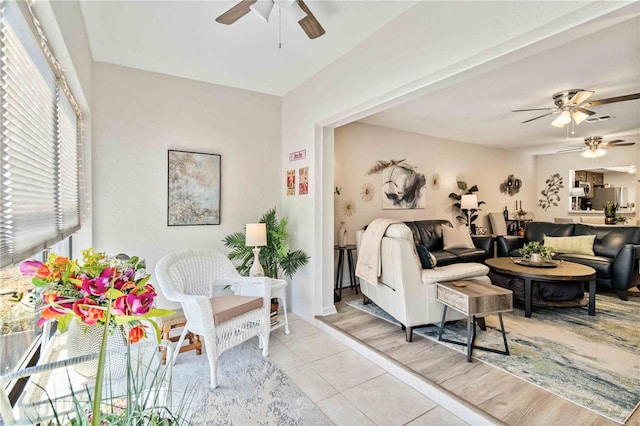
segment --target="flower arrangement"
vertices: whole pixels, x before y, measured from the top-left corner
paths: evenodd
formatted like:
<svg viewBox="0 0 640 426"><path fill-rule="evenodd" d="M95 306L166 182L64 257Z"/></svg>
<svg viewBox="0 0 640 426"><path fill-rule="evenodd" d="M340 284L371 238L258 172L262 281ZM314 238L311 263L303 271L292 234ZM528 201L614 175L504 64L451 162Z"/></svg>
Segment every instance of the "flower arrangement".
<svg viewBox="0 0 640 426"><path fill-rule="evenodd" d="M148 283L150 276L146 271L145 262L137 257L123 260L87 249L82 252L82 263L50 253L46 262L31 260L24 261L21 265L21 273L32 278L36 298L40 296L43 307L38 325L42 326L46 321L57 319L59 331L66 331L71 320L75 317L87 325L106 325L112 327L129 324L129 341L134 344L147 336L147 326L142 323L143 318L155 328L157 341L160 337L160 332L156 323L151 318L172 314L172 310L154 309L152 305L157 294L153 286Z"/></svg>
<svg viewBox="0 0 640 426"><path fill-rule="evenodd" d="M533 241L526 244L520 249L519 248L519 253L522 255L524 260L531 260L532 255L539 254L543 262L544 261L550 261L554 253L553 252L553 248L549 246L545 246L537 241Z"/></svg>

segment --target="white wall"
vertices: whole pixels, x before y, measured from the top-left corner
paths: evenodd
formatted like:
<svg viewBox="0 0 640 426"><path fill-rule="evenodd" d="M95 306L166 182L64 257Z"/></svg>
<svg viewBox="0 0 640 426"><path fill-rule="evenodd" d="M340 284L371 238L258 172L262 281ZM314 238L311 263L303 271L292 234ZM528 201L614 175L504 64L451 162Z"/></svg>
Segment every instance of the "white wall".
<svg viewBox="0 0 640 426"><path fill-rule="evenodd" d="M170 251L195 247L209 247L228 252L221 241L228 234L242 230L245 223L256 222L267 209L279 206L280 170L280 98L248 91L220 86L97 62L93 71L93 94L94 246L96 250L115 254L122 252L146 258L148 267L152 272L158 259ZM222 185L221 190L221 225L167 227L167 153L169 149L221 154Z"/></svg>
<svg viewBox="0 0 640 426"><path fill-rule="evenodd" d="M553 217L579 217L580 213L569 214L569 203L564 201L568 200L569 184L569 170L577 170L626 165L636 165L637 170L640 170L640 146L637 145L607 149L607 154L597 159L590 159L582 157L580 152L541 156L537 156L536 172L539 177L539 181L544 183L544 179L554 173L559 173L564 177L565 187L561 191L561 196L563 200L558 207L553 206L545 212L540 209L537 210L536 217L539 220L553 221ZM542 190L544 186L540 185L538 190ZM636 218L634 217L631 223L635 223Z"/></svg>
<svg viewBox="0 0 640 426"><path fill-rule="evenodd" d="M292 285L292 309L303 317L334 312L332 296L333 246L333 170L326 164L333 161L333 139L323 126L333 127L347 123L392 103L413 92L424 91L443 83L447 78L470 70L501 56L557 35L591 19L620 8L623 4L611 2L535 2L421 2L404 13L347 54L286 95L283 100L282 121L282 177L289 165L287 158L289 152L306 149L312 179L310 187L314 197L288 197L281 192L283 209L290 219L294 244L311 254L311 262L294 277ZM569 31L560 36L565 40L573 34ZM636 13L629 8L625 13Z"/></svg>
<svg viewBox="0 0 640 426"><path fill-rule="evenodd" d="M477 185L480 190L476 193L479 201L485 201L474 224L490 228L487 213L500 212L507 206L510 212L514 210L515 200L521 200L523 209L532 211L536 204L535 159L530 155L438 138L362 123L353 123L335 129L335 185L343 188L340 195L335 196L334 214L335 218L334 235L336 235L340 220L344 221L348 231L349 243L355 243L355 232L377 217L384 217L407 221L412 220L447 219L456 226L466 223L455 219L460 210L453 210L453 200L448 197L451 192L462 193L457 187L457 180L466 181L468 185ZM417 167L418 172L424 174L427 180L426 191L427 205L425 209L396 210L382 210L382 173L370 174L366 173L380 160L406 159L406 163ZM513 196L499 192L500 184L507 179L509 174L513 174L523 182L521 190ZM365 182L373 184L375 191L373 199L368 202L363 201L360 194L361 188ZM354 201L356 209L352 216L345 215L343 208L344 202L349 199ZM436 172L440 177L439 189L432 188L431 179Z"/></svg>

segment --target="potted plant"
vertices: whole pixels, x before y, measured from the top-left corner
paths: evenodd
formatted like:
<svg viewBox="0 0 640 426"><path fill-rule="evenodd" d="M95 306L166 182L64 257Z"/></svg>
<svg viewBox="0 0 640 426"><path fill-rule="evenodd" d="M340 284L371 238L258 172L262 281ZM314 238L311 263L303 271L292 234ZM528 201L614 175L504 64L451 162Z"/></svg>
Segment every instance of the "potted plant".
<svg viewBox="0 0 640 426"><path fill-rule="evenodd" d="M477 184L469 187L466 181L457 181L457 185L459 189L464 192L462 194L458 194L451 192L448 197L454 200L454 207L460 209L461 214L455 217L466 222L468 219L472 227L476 227L472 223L477 219L478 215L477 212L481 210L480 208L474 209L465 209L461 208L462 195L473 194L479 191ZM478 201L478 207L486 203L483 201Z"/></svg>
<svg viewBox="0 0 640 426"><path fill-rule="evenodd" d="M523 259L532 263L542 263L551 260L553 253L553 248L542 244L536 241L532 241L524 245L519 251L523 258Z"/></svg>
<svg viewBox="0 0 640 426"><path fill-rule="evenodd" d="M618 204L608 201L603 207L605 215L605 224L612 225L616 224L616 213L618 208Z"/></svg>
<svg viewBox="0 0 640 426"><path fill-rule="evenodd" d="M266 224L267 238L267 245L262 247L259 254L259 259L264 271L265 276L276 279L280 273L290 278L296 273L299 268L307 264L309 258L303 250L290 250L287 244L288 237L286 217L278 221L276 214L276 208L271 208L261 218L259 222ZM245 245L246 238L245 231L230 234L223 239L225 246L232 249L228 256L233 261L240 261L236 268L240 274L247 276L249 272L254 256L252 248ZM277 299L272 299L272 311L277 309Z"/></svg>

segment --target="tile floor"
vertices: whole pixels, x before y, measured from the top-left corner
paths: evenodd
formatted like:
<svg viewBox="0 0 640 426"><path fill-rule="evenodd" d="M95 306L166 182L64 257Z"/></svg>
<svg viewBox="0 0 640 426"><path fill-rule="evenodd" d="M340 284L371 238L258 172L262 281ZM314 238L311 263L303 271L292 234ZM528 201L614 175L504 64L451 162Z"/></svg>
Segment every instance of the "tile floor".
<svg viewBox="0 0 640 426"><path fill-rule="evenodd" d="M269 344L269 358L285 372L318 406L337 425L467 425L465 422L433 401L387 372L355 351L313 325L297 317L293 314L289 314L290 335L286 335L283 327L272 331Z"/></svg>

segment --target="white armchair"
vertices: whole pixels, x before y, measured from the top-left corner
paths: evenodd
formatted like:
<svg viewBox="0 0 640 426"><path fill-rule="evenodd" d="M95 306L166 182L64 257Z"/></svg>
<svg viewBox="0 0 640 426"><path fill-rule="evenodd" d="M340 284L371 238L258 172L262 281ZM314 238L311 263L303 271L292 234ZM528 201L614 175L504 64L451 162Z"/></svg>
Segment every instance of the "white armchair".
<svg viewBox="0 0 640 426"><path fill-rule="evenodd" d="M271 279L266 277L242 277L228 258L223 254L211 249L188 249L166 255L157 263L155 271L158 284L164 295L168 300L181 303L187 321L186 329L202 337L211 372L211 388L217 388L217 359L221 353L257 335L263 356L268 356L268 346L270 326ZM215 289L230 285L234 295L215 296Z"/></svg>

